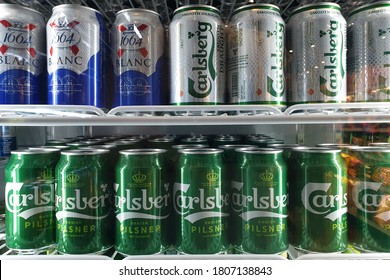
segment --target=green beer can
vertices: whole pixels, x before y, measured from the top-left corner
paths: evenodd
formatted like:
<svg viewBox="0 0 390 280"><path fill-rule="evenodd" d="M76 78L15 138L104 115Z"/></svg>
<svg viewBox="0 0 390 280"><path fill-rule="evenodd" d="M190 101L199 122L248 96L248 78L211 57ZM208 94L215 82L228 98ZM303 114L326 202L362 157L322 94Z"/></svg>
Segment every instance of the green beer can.
<svg viewBox="0 0 390 280"><path fill-rule="evenodd" d="M344 251L347 247L347 170L346 165L341 156L341 150L337 149L323 148L318 147L314 148L294 148L288 164L289 200L289 236L290 244L302 253L319 252L323 253L338 252Z"/></svg>
<svg viewBox="0 0 390 280"><path fill-rule="evenodd" d="M234 229L233 233L232 244L237 251L245 253L262 254L276 254L285 252L288 248L287 223L288 212L287 175L287 167L283 155L283 151L279 149L263 148L242 148L236 150L238 154L238 159L231 191L232 223L230 228Z"/></svg>
<svg viewBox="0 0 390 280"><path fill-rule="evenodd" d="M116 167L116 183L114 184L116 192L115 199L116 230L115 239L115 249L122 254L127 255L143 255L160 253L166 250L169 245L168 231L170 230L171 194L170 184L167 179L167 172L164 156L167 150L161 149L128 149L120 152L120 159Z"/></svg>
<svg viewBox="0 0 390 280"><path fill-rule="evenodd" d="M6 185L5 189L6 207L5 215L6 221L6 244L8 248L19 251L29 253L42 251L52 247L55 243L55 215L54 182L55 167L59 158L59 150L55 149L37 149L35 150L23 149L11 151L11 156L6 166L5 173L5 179Z"/></svg>
<svg viewBox="0 0 390 280"><path fill-rule="evenodd" d="M113 191L109 173L110 172L107 154L110 152L104 149L99 149L95 150L76 150L62 151L60 159L56 167L56 180L57 184L56 189L56 233L57 249L60 253L67 254L77 254L100 253L105 251L113 246Z"/></svg>
<svg viewBox="0 0 390 280"><path fill-rule="evenodd" d="M348 234L350 243L356 248L363 251L390 252L390 149L383 147L362 147L351 149L351 156L355 160L349 166L349 180L348 192L349 196L348 213Z"/></svg>
<svg viewBox="0 0 390 280"><path fill-rule="evenodd" d="M187 149L179 150L180 158L176 174L176 181L173 187L173 203L175 215L175 228L176 232L175 245L176 250L185 254L216 254L225 252L229 245L227 232L229 213L229 199L228 188L224 177L226 173L223 167L221 154L224 152L220 149L203 148L201 149Z"/></svg>

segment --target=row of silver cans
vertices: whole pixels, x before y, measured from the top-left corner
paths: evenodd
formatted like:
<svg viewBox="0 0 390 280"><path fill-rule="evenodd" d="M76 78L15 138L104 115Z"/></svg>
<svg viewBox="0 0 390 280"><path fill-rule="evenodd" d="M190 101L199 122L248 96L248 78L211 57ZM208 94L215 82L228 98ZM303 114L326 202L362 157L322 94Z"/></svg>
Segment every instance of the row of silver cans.
<svg viewBox="0 0 390 280"><path fill-rule="evenodd" d="M366 101L390 101L390 5L390 1L383 1L363 6L351 12L348 22L348 100L357 102Z"/></svg>

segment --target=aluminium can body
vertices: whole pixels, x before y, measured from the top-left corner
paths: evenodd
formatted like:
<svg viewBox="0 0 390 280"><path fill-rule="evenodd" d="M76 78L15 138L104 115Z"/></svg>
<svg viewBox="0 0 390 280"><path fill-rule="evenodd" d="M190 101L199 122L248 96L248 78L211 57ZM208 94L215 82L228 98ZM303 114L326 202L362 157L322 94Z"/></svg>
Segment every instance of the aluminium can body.
<svg viewBox="0 0 390 280"><path fill-rule="evenodd" d="M56 167L56 235L57 249L60 253L67 254L84 254L104 252L113 245L113 195L112 182L109 181L109 169L106 161L109 151L101 149L92 151L88 150L76 150L62 151L60 159Z"/></svg>
<svg viewBox="0 0 390 280"><path fill-rule="evenodd" d="M289 188L289 240L291 245L302 252L319 252L323 253L338 252L344 251L347 247L347 171L345 163L341 156L341 150L337 149L323 148L294 148L288 164L289 170L288 176Z"/></svg>
<svg viewBox="0 0 390 280"><path fill-rule="evenodd" d="M228 30L227 63L227 88L229 103L234 104L264 104L282 106L286 105L284 60L285 26L284 20L281 18L279 8L273 5L267 4L255 4L241 7L235 10L229 24Z"/></svg>
<svg viewBox="0 0 390 280"><path fill-rule="evenodd" d="M53 13L46 26L47 36L47 59L48 81L48 104L57 105L87 105L105 108L106 104L105 79L106 74L107 46L107 32L103 17L98 11L85 6L69 4L65 4L53 7Z"/></svg>
<svg viewBox="0 0 390 280"><path fill-rule="evenodd" d="M224 150L204 148L205 149L189 149L179 150L180 156L176 174L176 180L173 187L173 205L175 217L175 230L176 234L174 244L177 251L186 254L217 254L225 252L229 246L228 237L229 197L221 155Z"/></svg>
<svg viewBox="0 0 390 280"><path fill-rule="evenodd" d="M346 22L342 15L338 4L324 2L303 6L293 11L290 18L287 23L286 31L287 39L287 71L288 75L287 84L288 92L287 94L288 104L291 105L298 103L314 103L333 102L338 103L346 101L346 87L347 83L346 68Z"/></svg>
<svg viewBox="0 0 390 280"><path fill-rule="evenodd" d="M348 101L363 102L374 102L378 101L383 102L390 101L390 42L389 38L390 34L389 28L390 24L390 1L384 1L369 4L358 8L352 11L348 19L348 58L347 62L348 70Z"/></svg>
<svg viewBox="0 0 390 280"><path fill-rule="evenodd" d="M165 70L164 42L165 32L164 28L157 13L146 9L127 9L117 13L116 19L111 30L112 62L114 68L115 80L113 107L129 105L159 105L164 104L168 92L163 92L164 88L161 84L166 83L166 77L164 77Z"/></svg>
<svg viewBox="0 0 390 280"><path fill-rule="evenodd" d="M224 25L221 19L219 10L211 6L203 5L191 5L184 6L175 10L173 19L169 27L170 45L171 93L170 103L174 105L207 104L221 104L225 103L225 42Z"/></svg>
<svg viewBox="0 0 390 280"><path fill-rule="evenodd" d="M288 246L287 226L288 208L287 175L287 167L283 157L283 151L279 149L243 148L235 150L238 154L231 191L231 195L232 221L231 228L234 229L231 242L235 249L239 252L261 254L274 254L286 252Z"/></svg>
<svg viewBox="0 0 390 280"><path fill-rule="evenodd" d="M5 216L6 218L6 243L7 247L18 251L31 252L42 251L55 245L55 198L54 181L55 167L59 158L59 150L53 149L39 149L35 150L23 149L13 151L7 164L5 172L5 180L6 184L5 188L6 208Z"/></svg>
<svg viewBox="0 0 390 280"><path fill-rule="evenodd" d="M390 221L389 217L390 213L390 149L383 147L359 147L351 150L350 154L351 156L348 167L348 230L349 240L352 245L358 249L363 251L390 252Z"/></svg>
<svg viewBox="0 0 390 280"><path fill-rule="evenodd" d="M116 218L115 226L116 230L115 237L115 249L119 252L125 255L143 255L160 253L166 250L170 244L169 241L171 202L171 189L167 177L167 167L165 163L164 154L167 150L159 149L132 149L120 151L120 160L116 166L115 201L115 212Z"/></svg>
<svg viewBox="0 0 390 280"><path fill-rule="evenodd" d="M17 5L1 3L0 6L0 96L0 104L46 104L46 90L45 92L46 80L45 35L45 20L42 14L32 9Z"/></svg>

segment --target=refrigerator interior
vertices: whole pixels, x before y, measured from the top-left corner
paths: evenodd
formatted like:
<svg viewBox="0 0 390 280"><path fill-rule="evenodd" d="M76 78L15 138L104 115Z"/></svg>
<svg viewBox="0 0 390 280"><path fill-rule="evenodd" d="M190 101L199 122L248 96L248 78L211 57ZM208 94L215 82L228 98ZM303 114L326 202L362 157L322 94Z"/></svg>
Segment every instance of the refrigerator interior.
<svg viewBox="0 0 390 280"><path fill-rule="evenodd" d="M375 141L390 142L389 133L390 111L389 104L385 102L379 103L316 104L294 105L283 111L271 106L257 105L183 106L178 107L168 106L146 106L118 107L105 112L97 108L86 106L50 106L42 105L36 106L20 105L14 106L0 105L0 125L14 127L18 147L45 145L46 140L80 136L121 135L210 135L229 134L233 135L264 134L288 143L296 143L313 146L319 143L353 143L353 141L362 141L366 144ZM51 0L16 0L4 2L25 5L41 11L47 19L50 15L52 7L63 3L78 3L98 9L105 17L109 25L113 23L116 12L123 9L140 7L153 10L159 13L164 24L169 25L174 9L187 4L209 4L219 8L225 21L229 19L234 9L242 5L255 2L246 0L242 1L186 0L93 0L89 1L81 0L63 1ZM275 4L280 7L283 18L287 19L291 11L301 5L321 1L309 0L272 0L258 2ZM375 1L340 0L336 2L342 7L344 15L359 5ZM5 246L4 220L0 226L0 255L16 255ZM336 258L390 258L389 254L357 255L352 251L350 255L336 256ZM124 258L111 249L105 256L96 256L96 258ZM334 256L317 256L311 258L333 258ZM291 259L299 256L290 252ZM57 251L52 251L47 254L56 255ZM271 256L258 256L270 259ZM379 133L378 139L373 135ZM0 168L4 169L4 164ZM0 198L4 199L4 194Z"/></svg>

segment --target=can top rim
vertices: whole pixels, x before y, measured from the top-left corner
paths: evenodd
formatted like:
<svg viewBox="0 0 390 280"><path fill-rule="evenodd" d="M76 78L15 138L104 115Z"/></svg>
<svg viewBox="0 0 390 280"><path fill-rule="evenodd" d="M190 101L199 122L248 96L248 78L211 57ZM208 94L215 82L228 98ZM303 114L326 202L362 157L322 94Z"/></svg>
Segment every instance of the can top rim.
<svg viewBox="0 0 390 280"><path fill-rule="evenodd" d="M298 147L291 149L294 151L306 153L337 153L341 152L341 149L334 148L320 147Z"/></svg>
<svg viewBox="0 0 390 280"><path fill-rule="evenodd" d="M85 150L102 149L104 149L116 148L116 146L115 145L107 144L103 144L101 145L93 145L89 146L81 147L78 149Z"/></svg>
<svg viewBox="0 0 390 280"><path fill-rule="evenodd" d="M291 12L290 17L291 18L292 16L307 10L314 9L329 8L341 11L341 7L337 3L329 2L317 2L319 3L314 3L305 5L297 8Z"/></svg>
<svg viewBox="0 0 390 280"><path fill-rule="evenodd" d="M386 6L390 6L390 1L378 1L380 2L369 3L362 6L358 7L350 12L349 17L351 17L356 14L370 9L380 8Z"/></svg>
<svg viewBox="0 0 390 280"><path fill-rule="evenodd" d="M182 149L178 151L179 153L186 154L203 154L216 154L223 153L223 151L222 149L212 148L196 148L194 149Z"/></svg>
<svg viewBox="0 0 390 280"><path fill-rule="evenodd" d="M233 150L241 148L257 148L257 146L248 144L228 144L224 145L219 145L218 148L220 149L229 150Z"/></svg>
<svg viewBox="0 0 390 280"><path fill-rule="evenodd" d="M257 147L253 148L249 147L251 148L239 148L235 150L236 152L254 154L278 154L283 152L283 150L282 149L268 148L263 148Z"/></svg>
<svg viewBox="0 0 390 280"><path fill-rule="evenodd" d="M266 3L262 4L258 3L260 4L253 4L245 5L235 9L232 14L232 16L233 16L241 12L248 10L260 9L273 10L276 12L278 12L280 15L280 8L277 6L272 4L268 4Z"/></svg>
<svg viewBox="0 0 390 280"><path fill-rule="evenodd" d="M99 149L93 150L81 149L79 150L69 150L61 151L62 156L63 155L76 156L82 156L97 155L109 153L110 151L106 149Z"/></svg>
<svg viewBox="0 0 390 280"><path fill-rule="evenodd" d="M388 142L375 142L373 143L369 143L369 146L381 146L385 147L389 146L390 148L390 143Z"/></svg>
<svg viewBox="0 0 390 280"><path fill-rule="evenodd" d="M148 142L157 143L168 143L174 141L174 139L172 138L157 138L153 139L149 139Z"/></svg>
<svg viewBox="0 0 390 280"><path fill-rule="evenodd" d="M303 145L297 144L291 144L275 143L271 143L267 145L267 147L274 148L281 148L279 149L288 148L293 148L304 147L308 147Z"/></svg>
<svg viewBox="0 0 390 280"><path fill-rule="evenodd" d="M119 153L123 155L150 155L166 153L168 151L165 149L150 149L144 148L146 149L133 149L121 150Z"/></svg>
<svg viewBox="0 0 390 280"><path fill-rule="evenodd" d="M6 3L0 3L0 7L4 7L8 6L16 8L18 8L30 11L38 14L44 19L44 15L40 12L32 8L16 4Z"/></svg>
<svg viewBox="0 0 390 280"><path fill-rule="evenodd" d="M359 151L372 152L370 151L379 152L386 152L386 151L390 152L390 147L382 146L353 146L349 148L351 149L350 150L355 151Z"/></svg>
<svg viewBox="0 0 390 280"><path fill-rule="evenodd" d="M74 8L76 7L92 11L98 13L100 15L102 15L103 14L99 11L90 7L84 6L80 4L62 4L60 5L54 6L52 9L53 13L56 9L69 8Z"/></svg>
<svg viewBox="0 0 390 280"><path fill-rule="evenodd" d="M121 140L117 141L109 142L106 144L110 144L118 146L123 145L132 144L136 144L140 142L142 140Z"/></svg>
<svg viewBox="0 0 390 280"><path fill-rule="evenodd" d="M345 148L356 146L356 145L349 144L343 143L338 144L336 143L319 143L321 144L316 144L316 147L331 148L342 148L347 147Z"/></svg>
<svg viewBox="0 0 390 280"><path fill-rule="evenodd" d="M39 148L35 149L24 148L20 149L19 149L11 151L11 154L45 154L54 153L58 153L62 150L54 148Z"/></svg>
<svg viewBox="0 0 390 280"><path fill-rule="evenodd" d="M135 12L150 13L156 15L160 18L160 15L156 12L152 10L139 8L129 8L127 9L121 10L116 13L116 17L117 16L122 13L131 12Z"/></svg>
<svg viewBox="0 0 390 280"><path fill-rule="evenodd" d="M179 150L182 149L195 149L202 148L206 148L210 147L206 144L180 144L178 145L173 145L172 148L175 149Z"/></svg>
<svg viewBox="0 0 390 280"><path fill-rule="evenodd" d="M173 15L174 16L178 14L187 10L207 10L211 12L213 12L219 15L221 14L219 10L213 6L202 4L195 4L191 5L186 5L178 8L174 10Z"/></svg>

